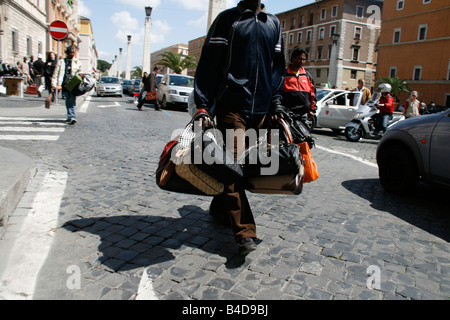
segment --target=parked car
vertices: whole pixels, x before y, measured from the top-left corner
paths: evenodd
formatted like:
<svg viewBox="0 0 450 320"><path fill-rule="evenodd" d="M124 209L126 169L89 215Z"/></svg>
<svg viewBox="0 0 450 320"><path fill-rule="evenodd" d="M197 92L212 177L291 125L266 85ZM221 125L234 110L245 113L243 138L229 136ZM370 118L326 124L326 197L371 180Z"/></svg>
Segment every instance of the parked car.
<svg viewBox="0 0 450 320"><path fill-rule="evenodd" d="M123 93L128 95L132 95L131 89L132 81L130 80L122 80L121 84L122 84L123 89Z"/></svg>
<svg viewBox="0 0 450 320"><path fill-rule="evenodd" d="M138 96L141 91L141 79L134 79L132 83L131 84L130 89L131 95L136 95L137 92Z"/></svg>
<svg viewBox="0 0 450 320"><path fill-rule="evenodd" d="M320 128L321 127L318 122L320 113L321 110L324 102L325 101L339 93L344 92L344 90L326 89L317 89L316 94L316 100L317 98L316 106L316 110L315 117L311 119L306 123L311 131L313 131L315 127L316 128Z"/></svg>
<svg viewBox="0 0 450 320"><path fill-rule="evenodd" d="M122 97L123 95L123 88L120 82L120 79L116 77L101 77L101 78L97 85L97 95L99 96L112 95L116 95Z"/></svg>
<svg viewBox="0 0 450 320"><path fill-rule="evenodd" d="M377 149L377 159L379 170L379 175L380 181L386 191L401 194L406 194L413 191L419 181L440 185L450 186L450 167L448 164L450 160L450 109L440 113L415 117L400 122L387 131L379 143Z"/></svg>
<svg viewBox="0 0 450 320"><path fill-rule="evenodd" d="M170 104L173 105L178 105L186 109L188 105L188 99L190 94L193 90L194 82L194 78L190 76L181 75L175 74L167 74L169 75L164 75L158 87L157 92L157 97L161 107L164 109Z"/></svg>
<svg viewBox="0 0 450 320"><path fill-rule="evenodd" d="M362 97L362 93L349 91L326 89L319 89L317 92L317 106L315 123L315 127L322 128L329 128L336 132L342 131L353 118L361 103Z"/></svg>

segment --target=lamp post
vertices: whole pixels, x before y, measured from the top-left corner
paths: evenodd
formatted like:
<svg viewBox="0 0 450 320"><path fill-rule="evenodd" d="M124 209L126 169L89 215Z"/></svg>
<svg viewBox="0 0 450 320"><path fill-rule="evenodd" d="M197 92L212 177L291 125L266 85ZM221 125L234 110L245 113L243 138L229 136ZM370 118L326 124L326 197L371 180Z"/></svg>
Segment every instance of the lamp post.
<svg viewBox="0 0 450 320"><path fill-rule="evenodd" d="M338 74L338 53L337 44L340 36L341 35L337 33L333 33L332 35L333 45L332 43L332 48L330 56L330 63L329 65L330 67L328 80L331 85L331 87L333 87L337 86Z"/></svg>
<svg viewBox="0 0 450 320"><path fill-rule="evenodd" d="M122 48L119 48L119 64L118 77L121 78L122 76Z"/></svg>
<svg viewBox="0 0 450 320"><path fill-rule="evenodd" d="M117 75L117 69L118 71L117 64L117 55L115 55L114 64L113 77L116 77Z"/></svg>
<svg viewBox="0 0 450 320"><path fill-rule="evenodd" d="M145 21L144 45L143 60L142 70L143 74L145 72L149 73L151 70L150 71L151 61L151 46L150 39L151 19L152 7L145 7L146 18Z"/></svg>
<svg viewBox="0 0 450 320"><path fill-rule="evenodd" d="M130 35L127 36L128 41L127 50L126 70L125 79L130 80L131 80L130 75L130 66L131 48L131 40L132 36Z"/></svg>

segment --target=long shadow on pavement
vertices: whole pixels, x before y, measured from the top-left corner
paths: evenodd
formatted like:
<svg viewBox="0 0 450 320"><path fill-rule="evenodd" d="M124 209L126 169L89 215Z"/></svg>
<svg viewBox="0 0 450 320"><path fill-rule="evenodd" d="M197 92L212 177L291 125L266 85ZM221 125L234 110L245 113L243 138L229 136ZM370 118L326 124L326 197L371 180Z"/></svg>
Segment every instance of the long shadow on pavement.
<svg viewBox="0 0 450 320"><path fill-rule="evenodd" d="M225 266L230 269L237 268L245 263L245 258L237 255L237 251L233 236L229 229L214 222L213 218L209 216L208 212L196 206L186 205L178 209L181 218L140 215L126 215L78 219L66 222L63 227L72 232L86 232L100 236L101 242L98 248L102 255L100 263L115 271L122 271L149 266L171 260L176 258L170 250L186 250L190 252L189 248L198 248L208 253L219 255L227 259Z"/></svg>

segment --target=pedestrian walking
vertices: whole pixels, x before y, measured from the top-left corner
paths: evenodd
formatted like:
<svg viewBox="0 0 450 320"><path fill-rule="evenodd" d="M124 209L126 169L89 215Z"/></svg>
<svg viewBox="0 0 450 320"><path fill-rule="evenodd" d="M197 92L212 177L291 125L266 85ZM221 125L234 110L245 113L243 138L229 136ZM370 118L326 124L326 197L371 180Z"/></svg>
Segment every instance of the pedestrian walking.
<svg viewBox="0 0 450 320"><path fill-rule="evenodd" d="M41 97L42 97L41 93L42 91L40 87L43 85L42 80L43 75L44 77L45 63L42 59L42 54L38 54L38 60L37 60L33 63L33 67L35 78L35 83L36 87L38 90L38 96Z"/></svg>
<svg viewBox="0 0 450 320"><path fill-rule="evenodd" d="M145 102L147 93L152 91L156 91L157 89L157 75L159 72L160 68L156 65L152 71L149 76L146 71L143 76L142 81L143 86L139 97L139 102L137 106L138 110L142 110L142 107ZM159 111L161 110L159 106L158 102L156 102L155 110Z"/></svg>
<svg viewBox="0 0 450 320"><path fill-rule="evenodd" d="M76 96L72 92L68 91L63 86L74 76L81 73L81 64L79 60L75 56L75 49L72 47L68 47L66 50L66 58L60 59L58 62L55 70L52 77L52 93L57 87L59 91L61 88L64 94L65 92L65 101L67 112L67 117L66 122L73 125L77 122L75 112L76 100Z"/></svg>
<svg viewBox="0 0 450 320"><path fill-rule="evenodd" d="M195 76L194 93L195 102L199 109L204 109L210 112L213 105L218 127L226 139L226 130L241 130L258 129L262 126L267 115L280 104L284 74L285 64L284 55L282 51L282 39L280 23L276 16L265 12L260 0L243 0L235 7L224 11L220 13L209 30ZM254 217L243 184L239 182L230 186L224 194L214 197L210 206L210 215L230 222L239 253L244 255L257 248L253 240L257 237ZM233 151L229 149L238 158L238 150L242 150L241 146L245 144L245 135L236 135Z"/></svg>
<svg viewBox="0 0 450 320"><path fill-rule="evenodd" d="M54 52L49 52L45 63L45 69L44 73L45 77L45 86L48 91L52 96L52 100L50 101L54 102L55 100L55 92L52 91L52 87L51 82L52 77L57 64L56 55Z"/></svg>
<svg viewBox="0 0 450 320"><path fill-rule="evenodd" d="M405 102L403 111L403 115L404 115L406 119L413 117L420 116L420 101L416 98L418 98L418 94L417 91L412 91L410 94L410 98Z"/></svg>

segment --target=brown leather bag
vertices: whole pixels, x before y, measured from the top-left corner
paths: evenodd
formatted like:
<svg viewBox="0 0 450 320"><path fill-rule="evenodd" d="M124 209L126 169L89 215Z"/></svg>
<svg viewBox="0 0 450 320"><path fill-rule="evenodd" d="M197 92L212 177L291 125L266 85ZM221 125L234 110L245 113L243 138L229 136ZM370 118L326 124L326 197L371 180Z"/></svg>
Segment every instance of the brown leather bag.
<svg viewBox="0 0 450 320"><path fill-rule="evenodd" d="M300 159L300 163L296 172L289 173L283 172L272 175L265 175L246 177L245 181L247 190L253 193L272 194L279 194L298 195L303 191L304 173L304 161L300 155L293 155L293 158L298 156ZM289 149L289 145L296 147L290 149L295 152L299 152L298 146L293 143L293 139L288 124L282 119L277 119L280 125L279 127L286 138L288 145L284 146Z"/></svg>

